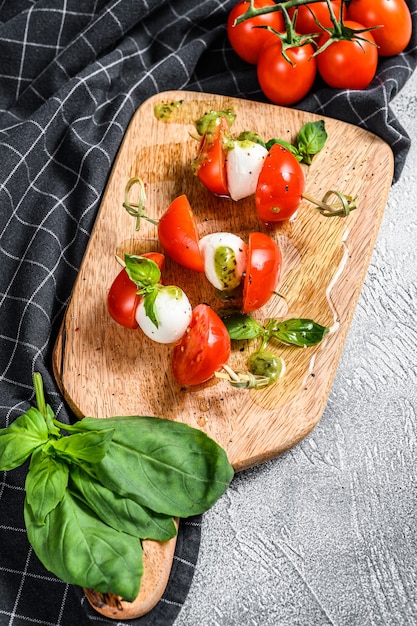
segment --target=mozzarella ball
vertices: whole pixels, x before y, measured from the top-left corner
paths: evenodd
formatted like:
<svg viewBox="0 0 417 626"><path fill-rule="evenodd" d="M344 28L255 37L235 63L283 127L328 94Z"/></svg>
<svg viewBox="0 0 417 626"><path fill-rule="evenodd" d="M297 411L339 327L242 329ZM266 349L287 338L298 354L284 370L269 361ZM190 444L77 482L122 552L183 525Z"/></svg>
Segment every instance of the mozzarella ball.
<svg viewBox="0 0 417 626"><path fill-rule="evenodd" d="M243 275L246 270L247 262L247 253L248 245L238 236L231 233L220 232L207 235L201 238L199 244L204 263L206 277L215 288L222 291L231 291L240 285Z"/></svg>
<svg viewBox="0 0 417 626"><path fill-rule="evenodd" d="M158 343L170 344L179 341L184 334L191 320L192 308L187 296L178 286L165 286L158 289L158 292L153 304L153 313L158 323L157 327L148 314L145 307L146 296L141 299L136 311L136 319L139 326L146 336Z"/></svg>
<svg viewBox="0 0 417 626"><path fill-rule="evenodd" d="M266 148L260 144L249 141L242 142L236 142L233 148L228 151L226 169L228 185L228 190L231 198L236 201L255 194L258 178L266 156L268 152Z"/></svg>

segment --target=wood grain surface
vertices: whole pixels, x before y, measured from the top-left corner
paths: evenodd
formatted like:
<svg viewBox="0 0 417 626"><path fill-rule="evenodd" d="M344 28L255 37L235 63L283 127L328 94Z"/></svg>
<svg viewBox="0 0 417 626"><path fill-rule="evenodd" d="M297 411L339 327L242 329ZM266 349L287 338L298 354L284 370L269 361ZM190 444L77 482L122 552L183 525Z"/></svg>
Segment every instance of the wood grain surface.
<svg viewBox="0 0 417 626"><path fill-rule="evenodd" d="M322 415L373 250L392 180L393 158L390 147L378 137L356 126L292 109L216 95L188 92L166 92L150 98L135 112L112 170L90 241L54 351L54 373L66 399L78 416L153 415L183 422L203 430L225 448L236 471L259 464L292 447L312 430ZM245 239L251 231L266 232L282 246L283 274L278 290L281 297L272 298L256 315L257 319L308 317L332 329L319 346L305 349L274 345L272 349L286 361L286 373L280 382L263 390L234 389L225 381L214 379L199 387L185 388L176 383L169 368L172 348L154 343L138 331L127 330L115 324L106 311L107 291L120 268L114 255L159 250L156 227L144 221L139 232L135 232L135 222L122 207L125 185L131 177L141 177L146 186L148 216L158 219L176 196L186 193L198 221L201 235L221 231L235 232ZM257 220L253 197L236 202L215 197L202 187L190 168L198 147L192 122L210 109L233 108L237 116L233 128L236 133L249 128L267 139L277 137L292 142L303 123L324 118L328 137L325 147L305 169L307 194L320 200L329 188L357 197L358 208L346 218L324 218L305 200L293 220L270 228ZM184 270L167 257L163 283L181 285L194 305L205 301L221 312L227 306L219 301L204 276ZM162 592L160 582L172 561L172 541L165 551L158 550L148 562L145 572L147 594L125 618L142 614ZM246 369L246 361L255 344L235 345L229 365L238 370ZM157 103L183 100L170 122L159 121L153 111Z"/></svg>

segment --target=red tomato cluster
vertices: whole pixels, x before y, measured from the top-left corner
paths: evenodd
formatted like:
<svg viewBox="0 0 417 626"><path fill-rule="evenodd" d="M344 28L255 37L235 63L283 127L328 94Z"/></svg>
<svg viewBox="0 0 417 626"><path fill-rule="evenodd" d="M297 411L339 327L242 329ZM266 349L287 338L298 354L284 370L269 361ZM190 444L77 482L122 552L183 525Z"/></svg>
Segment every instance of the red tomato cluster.
<svg viewBox="0 0 417 626"><path fill-rule="evenodd" d="M410 41L412 32L411 14L405 0L351 0L348 8L343 0L337 0L330 3L339 24L337 36L330 45L324 46L331 35L326 29L334 29L327 2L312 2L289 9L289 17L293 18L296 10L295 33L292 28L289 42L281 11L275 10L252 17L235 26L235 21L247 11L250 5L248 0L240 0L230 12L227 23L227 33L231 46L241 58L257 66L257 75L260 87L268 99L277 104L286 106L294 104L306 96L312 87L317 74L330 86L335 88L364 89L375 76L379 57L396 55L403 51ZM276 7L277 3L272 0L254 0L254 8ZM281 33L281 37L259 26L267 26ZM290 43L290 47L283 45L282 41ZM353 37L352 31L358 31Z"/></svg>
<svg viewBox="0 0 417 626"><path fill-rule="evenodd" d="M292 8L288 10L289 15L292 19L297 9L296 28L298 33L303 34L309 34L316 33L320 34L324 31L319 25L325 28L332 28L333 24L331 20L329 8L327 2L323 1L311 4L307 4ZM330 2L335 17L340 17L340 12L342 9L342 17L346 19L346 5L339 0L335 0Z"/></svg>

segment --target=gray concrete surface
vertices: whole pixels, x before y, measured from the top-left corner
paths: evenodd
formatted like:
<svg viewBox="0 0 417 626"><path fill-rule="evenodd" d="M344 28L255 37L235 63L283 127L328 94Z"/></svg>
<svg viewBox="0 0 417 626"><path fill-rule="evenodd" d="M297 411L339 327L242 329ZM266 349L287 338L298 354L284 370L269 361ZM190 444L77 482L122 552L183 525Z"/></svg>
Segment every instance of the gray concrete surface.
<svg viewBox="0 0 417 626"><path fill-rule="evenodd" d="M417 261L417 72L393 101L393 110L414 141L401 179L392 189L374 253L326 409L320 422L310 435L294 448L279 458L237 475L226 495L204 517L202 541L197 569L188 598L174 626L411 626L417 624L417 520L416 466L417 440Z"/></svg>

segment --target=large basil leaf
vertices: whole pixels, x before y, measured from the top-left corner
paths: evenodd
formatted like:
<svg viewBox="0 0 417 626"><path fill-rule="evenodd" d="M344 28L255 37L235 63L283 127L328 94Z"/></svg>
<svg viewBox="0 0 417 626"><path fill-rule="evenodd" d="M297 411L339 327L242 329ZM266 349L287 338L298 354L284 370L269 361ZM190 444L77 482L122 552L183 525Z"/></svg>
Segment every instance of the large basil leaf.
<svg viewBox="0 0 417 626"><path fill-rule="evenodd" d="M0 470L4 471L13 469L24 463L34 450L45 443L48 439L48 429L43 415L36 408L31 407L27 412L20 416L6 428L0 429Z"/></svg>
<svg viewBox="0 0 417 626"><path fill-rule="evenodd" d="M83 433L77 433L57 439L50 439L44 451L49 454L64 458L74 462L87 461L91 463L98 463L106 454L114 432L110 427L96 432L92 431Z"/></svg>
<svg viewBox="0 0 417 626"><path fill-rule="evenodd" d="M204 512L210 508L226 490L233 477L234 472L225 452L216 442L204 433L185 424L153 417L125 416L104 419L96 418L85 418L78 423L77 428L83 430L114 427L115 431L106 455L103 460L91 467L98 479L112 491L131 498L154 511L176 517L186 517Z"/></svg>
<svg viewBox="0 0 417 626"><path fill-rule="evenodd" d="M25 483L26 497L33 513L33 517L38 523L43 524L48 513L57 506L64 496L67 487L69 470L68 465L64 462L57 460L46 454L39 448L33 452L28 472Z"/></svg>
<svg viewBox="0 0 417 626"><path fill-rule="evenodd" d="M99 520L94 513L67 490L61 502L47 516L43 525L37 523L30 506L26 499L24 513L28 538L35 552L45 568L69 584L92 588L103 593L109 592L119 595L127 601L133 601L137 596L143 571L142 550L140 540L128 534L116 531Z"/></svg>
<svg viewBox="0 0 417 626"><path fill-rule="evenodd" d="M172 517L153 512L130 499L119 496L94 479L79 466L71 466L70 481L73 487L100 519L117 530L145 539L151 539L161 541L167 541L178 533Z"/></svg>

